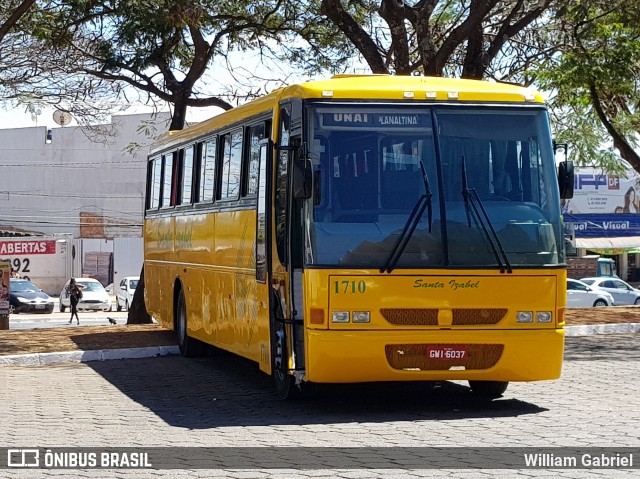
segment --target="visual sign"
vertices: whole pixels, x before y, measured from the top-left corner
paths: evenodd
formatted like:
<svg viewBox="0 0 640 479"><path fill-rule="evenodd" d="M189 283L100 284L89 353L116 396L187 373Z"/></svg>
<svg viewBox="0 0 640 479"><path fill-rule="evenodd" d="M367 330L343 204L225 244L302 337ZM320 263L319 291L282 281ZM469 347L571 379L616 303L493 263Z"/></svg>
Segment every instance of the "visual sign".
<svg viewBox="0 0 640 479"><path fill-rule="evenodd" d="M565 224L571 225L577 238L623 237L640 236L640 175L634 170L629 170L625 176L605 173L601 169L593 168L576 168L574 179L574 198L561 201Z"/></svg>

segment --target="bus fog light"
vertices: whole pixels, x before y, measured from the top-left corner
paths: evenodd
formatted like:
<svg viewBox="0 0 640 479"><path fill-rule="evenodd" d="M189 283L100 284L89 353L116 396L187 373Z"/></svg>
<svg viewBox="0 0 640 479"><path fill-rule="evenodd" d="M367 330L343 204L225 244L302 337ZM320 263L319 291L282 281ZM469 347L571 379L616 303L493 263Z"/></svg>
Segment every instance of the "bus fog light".
<svg viewBox="0 0 640 479"><path fill-rule="evenodd" d="M332 313L332 322L335 323L348 323L350 319L349 314L349 312L345 311L337 311Z"/></svg>
<svg viewBox="0 0 640 479"><path fill-rule="evenodd" d="M516 321L518 323L532 323L533 321L533 312L531 311L519 311L517 312Z"/></svg>
<svg viewBox="0 0 640 479"><path fill-rule="evenodd" d="M551 323L552 319L552 313L549 311L540 311L536 313L536 322L541 323Z"/></svg>
<svg viewBox="0 0 640 479"><path fill-rule="evenodd" d="M368 311L354 311L353 314L353 322L356 323L369 323L370 321L370 312Z"/></svg>

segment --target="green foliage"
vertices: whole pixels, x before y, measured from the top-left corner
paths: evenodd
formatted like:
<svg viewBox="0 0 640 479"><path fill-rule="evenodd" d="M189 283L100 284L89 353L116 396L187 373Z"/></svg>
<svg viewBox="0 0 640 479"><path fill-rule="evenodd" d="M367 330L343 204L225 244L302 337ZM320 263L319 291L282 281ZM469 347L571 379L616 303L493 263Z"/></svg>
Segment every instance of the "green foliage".
<svg viewBox="0 0 640 479"><path fill-rule="evenodd" d="M559 52L552 60L541 64L536 76L540 86L554 93L551 104L562 119L554 125L559 133L571 139L576 146L576 159L578 163L602 166L610 170L621 168L619 158L613 154L613 148L602 146L613 143L618 148L619 154L640 172L640 164L638 156L638 135L640 131L640 77L638 73L640 64L640 8L637 3L630 3L623 0L604 1L594 0L579 0L571 3L562 13L564 43Z"/></svg>

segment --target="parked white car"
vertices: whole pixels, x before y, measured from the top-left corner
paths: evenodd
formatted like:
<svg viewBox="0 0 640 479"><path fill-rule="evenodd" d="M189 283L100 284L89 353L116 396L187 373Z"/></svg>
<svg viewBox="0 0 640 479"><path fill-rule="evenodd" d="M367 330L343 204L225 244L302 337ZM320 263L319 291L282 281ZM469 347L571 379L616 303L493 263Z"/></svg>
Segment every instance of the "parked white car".
<svg viewBox="0 0 640 479"><path fill-rule="evenodd" d="M93 310L94 311L112 311L112 305L111 298L108 294L105 289L99 281L92 278L76 278L76 283L82 288L82 298L79 302L77 307L79 311ZM60 294L59 301L59 307L61 313L70 307L70 300L68 292L69 281L68 280Z"/></svg>
<svg viewBox="0 0 640 479"><path fill-rule="evenodd" d="M137 276L132 276L128 277L124 277L121 281L119 285L115 290L116 300L116 307L117 311L128 310L133 298L134 293L137 286L140 278Z"/></svg>
<svg viewBox="0 0 640 479"><path fill-rule="evenodd" d="M567 279L567 307L582 308L605 306L612 306L615 302L613 296L606 291L592 287L581 281L571 279Z"/></svg>
<svg viewBox="0 0 640 479"><path fill-rule="evenodd" d="M592 277L580 279L581 281L591 286L608 292L613 296L616 305L640 305L640 291L619 278L607 277Z"/></svg>

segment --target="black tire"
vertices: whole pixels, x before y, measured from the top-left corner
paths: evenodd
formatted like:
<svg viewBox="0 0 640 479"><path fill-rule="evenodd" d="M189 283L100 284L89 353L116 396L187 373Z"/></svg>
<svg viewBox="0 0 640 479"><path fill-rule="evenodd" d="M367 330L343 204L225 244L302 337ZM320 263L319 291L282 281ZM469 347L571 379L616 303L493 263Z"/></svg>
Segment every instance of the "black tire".
<svg viewBox="0 0 640 479"><path fill-rule="evenodd" d="M640 305L640 298L636 298L635 303L634 301L634 305Z"/></svg>
<svg viewBox="0 0 640 479"><path fill-rule="evenodd" d="M129 311L129 305L128 300L125 300L125 305L124 307L125 311Z"/></svg>
<svg viewBox="0 0 640 479"><path fill-rule="evenodd" d="M61 301L59 304L59 311L62 313L64 313L66 309L65 305L64 307Z"/></svg>
<svg viewBox="0 0 640 479"><path fill-rule="evenodd" d="M287 359L288 357L285 324L272 320L270 329L271 341L271 352L272 374L277 396L281 399L297 399L302 397L302 392L301 385L296 385L294 376L288 373Z"/></svg>
<svg viewBox="0 0 640 479"><path fill-rule="evenodd" d="M116 299L116 308L117 312L121 312L122 310L122 305L121 307L120 303L118 299Z"/></svg>
<svg viewBox="0 0 640 479"><path fill-rule="evenodd" d="M175 318L176 332L178 336L179 346L180 351L183 357L197 357L205 355L207 351L207 345L199 340L189 337L187 329L187 319L186 304L183 291L181 288L175 310Z"/></svg>
<svg viewBox="0 0 640 479"><path fill-rule="evenodd" d="M470 379L469 384L472 391L476 396L482 399L489 400L496 399L502 396L508 386L509 382L493 381L471 381Z"/></svg>
<svg viewBox="0 0 640 479"><path fill-rule="evenodd" d="M601 307L608 306L608 302L602 299L598 299L594 302L593 306L596 307Z"/></svg>

